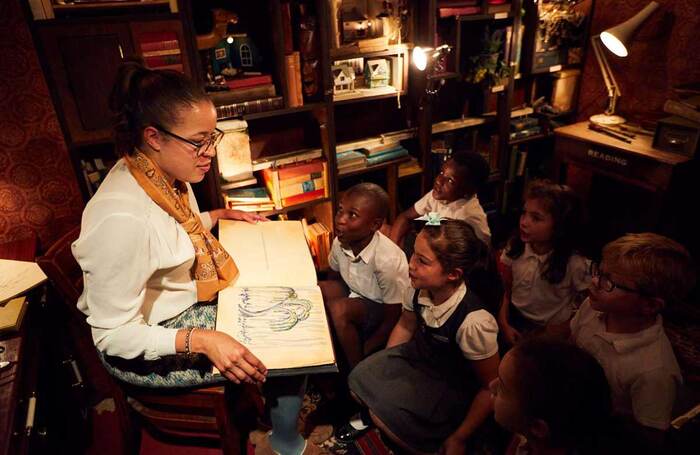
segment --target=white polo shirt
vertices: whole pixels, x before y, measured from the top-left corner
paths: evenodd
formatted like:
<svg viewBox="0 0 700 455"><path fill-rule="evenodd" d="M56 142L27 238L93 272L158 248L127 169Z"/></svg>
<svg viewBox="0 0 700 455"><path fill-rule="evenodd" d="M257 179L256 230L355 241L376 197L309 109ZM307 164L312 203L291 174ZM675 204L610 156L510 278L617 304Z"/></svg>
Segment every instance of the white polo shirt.
<svg viewBox="0 0 700 455"><path fill-rule="evenodd" d="M498 333L498 325L496 319L487 310L481 309L469 313L458 329L455 338L465 358L472 360L482 360L495 355L498 351L497 337ZM466 286L463 282L452 295L440 305L434 305L428 291L419 289L418 303L423 306L421 315L428 327L439 328L450 318L468 291ZM415 291L411 289L404 300L403 310L414 312L413 297Z"/></svg>
<svg viewBox="0 0 700 455"><path fill-rule="evenodd" d="M368 245L356 256L350 251L342 248L339 240L335 237L329 256L329 264L332 269L339 272L351 291L351 297L363 297L378 303L393 304L402 303L407 289L410 285L408 273L408 265L405 254L397 245L384 235L377 231Z"/></svg>
<svg viewBox="0 0 700 455"><path fill-rule="evenodd" d="M188 235L179 223L156 204L135 180L123 160L118 160L83 211L80 236L72 245L73 254L83 270L84 290L77 303L78 309L87 315L87 321L91 326L93 339L98 349L106 354L130 359L143 355L146 361L176 353L175 344L176 329L168 329L157 324L178 315L197 302L197 288L191 274L194 257L194 248ZM200 212L191 188L187 183L191 210ZM201 213L200 217L205 228L211 228L211 219L208 213Z"/></svg>
<svg viewBox="0 0 700 455"><path fill-rule="evenodd" d="M607 333L604 314L591 308L590 300L587 299L570 323L573 341L596 358L605 371L611 390L615 413L632 416L642 425L662 430L669 428L678 383L682 383L682 376L670 343L663 329L662 317L658 316L653 326L635 333Z"/></svg>
<svg viewBox="0 0 700 455"><path fill-rule="evenodd" d="M430 191L414 204L414 208L419 215L423 215L429 212L437 212L440 216L448 218L463 220L472 226L478 238L490 246L491 235L487 220L487 217L476 195L473 196L469 199L461 198L451 202L440 201L435 199Z"/></svg>
<svg viewBox="0 0 700 455"><path fill-rule="evenodd" d="M571 317L578 303L582 292L586 291L590 283L590 260L578 255L572 255L569 260L565 276L561 282L554 284L550 283L541 276L551 252L540 256L534 252L526 242L523 254L515 259L508 258L504 249L500 259L503 264L511 268L513 279L511 293L511 302L526 318L540 325L565 322Z"/></svg>

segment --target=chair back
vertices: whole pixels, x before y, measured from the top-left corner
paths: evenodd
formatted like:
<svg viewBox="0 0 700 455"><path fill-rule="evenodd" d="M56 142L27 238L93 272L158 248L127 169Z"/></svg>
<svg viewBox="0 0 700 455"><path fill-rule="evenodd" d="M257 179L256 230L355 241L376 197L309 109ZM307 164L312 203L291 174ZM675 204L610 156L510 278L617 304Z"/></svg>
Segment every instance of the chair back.
<svg viewBox="0 0 700 455"><path fill-rule="evenodd" d="M43 256L37 259L38 264L50 280L65 302L74 307L83 290L83 273L78 263L72 254L71 245L79 237L80 231L80 226L76 226L55 242L46 252Z"/></svg>

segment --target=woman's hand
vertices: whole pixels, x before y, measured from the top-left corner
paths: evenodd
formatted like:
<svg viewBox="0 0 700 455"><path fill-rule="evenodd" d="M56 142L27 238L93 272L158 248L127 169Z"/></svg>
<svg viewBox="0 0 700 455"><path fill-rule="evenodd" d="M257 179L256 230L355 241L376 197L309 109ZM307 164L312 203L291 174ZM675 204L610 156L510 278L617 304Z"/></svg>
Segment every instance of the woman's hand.
<svg viewBox="0 0 700 455"><path fill-rule="evenodd" d="M248 212L237 210L230 210L230 209L226 211L229 212L225 218L243 221L254 224L258 222L262 222L269 221L269 219L254 212Z"/></svg>
<svg viewBox="0 0 700 455"><path fill-rule="evenodd" d="M230 336L222 332L210 330L195 330L192 334L192 351L205 354L223 376L237 384L242 382L251 383L260 383L265 381L267 370L263 363L244 346Z"/></svg>
<svg viewBox="0 0 700 455"><path fill-rule="evenodd" d="M443 443L438 453L441 455L463 455L467 453L467 449L466 446L467 440L462 438L455 433L452 433Z"/></svg>

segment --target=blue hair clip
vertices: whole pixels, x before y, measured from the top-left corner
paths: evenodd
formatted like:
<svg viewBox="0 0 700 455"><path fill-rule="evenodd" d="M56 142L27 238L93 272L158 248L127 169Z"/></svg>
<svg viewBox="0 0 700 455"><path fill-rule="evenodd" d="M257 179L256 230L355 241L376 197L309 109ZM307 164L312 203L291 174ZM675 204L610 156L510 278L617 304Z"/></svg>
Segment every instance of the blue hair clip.
<svg viewBox="0 0 700 455"><path fill-rule="evenodd" d="M427 226L440 226L442 221L447 220L436 212L429 212L415 219L417 221L425 221Z"/></svg>

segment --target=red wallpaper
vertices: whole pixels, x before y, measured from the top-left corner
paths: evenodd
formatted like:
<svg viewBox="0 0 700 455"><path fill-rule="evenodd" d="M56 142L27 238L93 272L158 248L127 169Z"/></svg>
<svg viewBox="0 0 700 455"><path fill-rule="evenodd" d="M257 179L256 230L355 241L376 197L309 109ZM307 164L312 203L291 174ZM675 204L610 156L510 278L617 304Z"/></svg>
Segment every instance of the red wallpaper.
<svg viewBox="0 0 700 455"><path fill-rule="evenodd" d="M43 250L70 227L79 223L83 204L68 154L43 74L41 70L30 32L21 10L19 0L1 0L0 5L0 243L26 237L33 231L38 236Z"/></svg>
<svg viewBox="0 0 700 455"><path fill-rule="evenodd" d="M657 0L660 6L640 29L630 48L628 58L619 58L605 50L609 62L622 92L617 111L632 117L639 115L643 117L661 113L664 101L672 95L672 86L700 80L700 0ZM583 119L603 111L607 101L604 83L592 49L588 49L579 101L579 117ZM596 34L629 18L648 4L650 0L596 0L591 33Z"/></svg>

